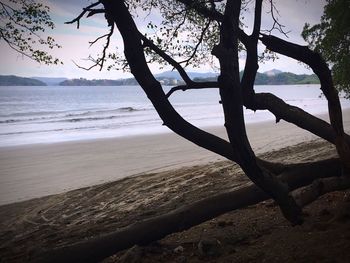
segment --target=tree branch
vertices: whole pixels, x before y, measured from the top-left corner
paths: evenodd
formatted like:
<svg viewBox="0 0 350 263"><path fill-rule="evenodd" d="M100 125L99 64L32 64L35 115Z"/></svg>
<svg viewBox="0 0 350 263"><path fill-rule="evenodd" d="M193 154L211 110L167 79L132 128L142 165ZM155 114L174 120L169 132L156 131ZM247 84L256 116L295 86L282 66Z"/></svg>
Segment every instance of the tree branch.
<svg viewBox="0 0 350 263"><path fill-rule="evenodd" d="M273 2L273 0L269 0L270 4L270 13L273 20L273 24L270 30L265 30L265 32L272 33L272 31L276 29L277 30L281 33L286 37L288 38L288 35L289 31L287 32L285 32L283 28L285 27L285 26L281 24L278 20L275 15L275 11L279 16L279 13Z"/></svg>
<svg viewBox="0 0 350 263"><path fill-rule="evenodd" d="M177 70L182 78L186 84L182 86L173 88L167 93L166 97L168 98L173 93L178 90L199 89L209 88L213 88L217 87L217 82L196 82L192 81L182 66L176 61L157 46L150 40L142 34L140 32L139 34L142 40L145 47L148 47L161 57Z"/></svg>
<svg viewBox="0 0 350 263"><path fill-rule="evenodd" d="M166 61L177 70L182 78L185 82L185 83L189 83L192 82L192 81L187 74L183 67L176 61L162 50L157 46L150 40L142 34L139 31L139 35L145 47L149 47L152 50L162 58Z"/></svg>
<svg viewBox="0 0 350 263"><path fill-rule="evenodd" d="M183 91L197 89L218 88L218 82L195 82L191 81L190 83L186 85L182 85L171 88L167 94L166 95L167 99L168 98L175 92L181 90Z"/></svg>
<svg viewBox="0 0 350 263"><path fill-rule="evenodd" d="M102 1L97 1L99 2L96 2L90 5L85 8L83 8L83 10L77 17L70 21L64 23L66 24L70 24L77 23L77 27L79 30L80 24L80 20L87 12L91 11L91 7L92 8L102 3L100 2ZM91 16L89 13L88 17Z"/></svg>
<svg viewBox="0 0 350 263"><path fill-rule="evenodd" d="M200 14L205 18L208 18L219 22L222 23L224 17L223 14L214 9L210 9L194 0L177 0L177 1L182 3L192 9L196 11ZM240 40L245 46L248 36L243 30L239 29L238 34ZM219 2L221 1L216 1Z"/></svg>
<svg viewBox="0 0 350 263"><path fill-rule="evenodd" d="M97 42L99 40L106 37L106 43L102 51L102 56L99 58L95 59L90 56L89 56L88 60L92 61L94 64L87 68L79 65L75 62L73 60L73 62L78 68L83 69L88 71L98 66L100 67L100 71L103 69L104 63L106 60L106 52L110 44L110 39L114 32L114 24L111 24L111 28L109 33L99 37L94 40L95 41L89 42L91 46Z"/></svg>
<svg viewBox="0 0 350 263"><path fill-rule="evenodd" d="M321 84L321 89L325 95L328 101L328 108L331 124L335 132L336 138L335 143L338 153L344 164L349 174L350 174L350 147L349 136L345 134L343 126L341 107L338 94L333 84L331 73L326 63L318 53L311 50L306 46L303 46L288 42L273 36L262 35L260 39L265 46L269 49L302 62L310 66L320 80Z"/></svg>
<svg viewBox="0 0 350 263"><path fill-rule="evenodd" d="M195 47L190 57L185 60L184 60L178 63L180 64L185 63L185 67L189 65L189 63L193 58L195 56L200 45L203 41L203 39L208 28L209 28L211 21L212 20L209 20L206 25L202 31L197 43L195 46Z"/></svg>

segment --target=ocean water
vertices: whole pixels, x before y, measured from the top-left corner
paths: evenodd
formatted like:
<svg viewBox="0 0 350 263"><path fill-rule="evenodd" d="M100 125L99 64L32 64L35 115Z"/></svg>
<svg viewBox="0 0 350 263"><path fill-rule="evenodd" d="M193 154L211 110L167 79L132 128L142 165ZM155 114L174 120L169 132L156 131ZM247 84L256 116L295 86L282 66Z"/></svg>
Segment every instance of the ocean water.
<svg viewBox="0 0 350 263"><path fill-rule="evenodd" d="M136 86L106 87L71 87L48 86L44 87L0 87L0 147L29 144L61 142L79 140L117 137L146 134L169 132L168 128L163 126L156 112L140 87ZM174 93L170 99L176 109L186 120L202 128L223 124L222 108L219 102L218 89L206 89ZM319 85L283 85L281 86L256 86L256 92L270 92L280 97L290 104L300 107L310 113L315 114L327 112L327 102L320 92ZM245 119L247 123L258 122L275 119L273 115L266 111L253 112L245 109ZM350 100L341 99L343 108L350 108Z"/></svg>

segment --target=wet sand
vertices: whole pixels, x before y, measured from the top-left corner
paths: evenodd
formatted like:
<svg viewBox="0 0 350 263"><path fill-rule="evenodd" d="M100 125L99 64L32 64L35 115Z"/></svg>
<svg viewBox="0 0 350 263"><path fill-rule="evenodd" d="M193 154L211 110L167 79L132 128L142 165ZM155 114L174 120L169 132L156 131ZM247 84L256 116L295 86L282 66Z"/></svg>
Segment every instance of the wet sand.
<svg viewBox="0 0 350 263"><path fill-rule="evenodd" d="M71 190L117 180L128 176L154 172L167 171L183 167L188 167L221 161L225 159L217 155L199 147L172 133L151 135L84 141L49 144L40 144L0 148L0 204L6 204L59 193ZM277 124L273 122L264 122L247 125L248 135L253 149L259 154L315 139L314 135L291 124L282 121ZM225 139L225 133L222 128L213 127L207 130ZM345 127L350 128L350 109L343 111ZM327 115L321 115L322 118L327 119Z"/></svg>

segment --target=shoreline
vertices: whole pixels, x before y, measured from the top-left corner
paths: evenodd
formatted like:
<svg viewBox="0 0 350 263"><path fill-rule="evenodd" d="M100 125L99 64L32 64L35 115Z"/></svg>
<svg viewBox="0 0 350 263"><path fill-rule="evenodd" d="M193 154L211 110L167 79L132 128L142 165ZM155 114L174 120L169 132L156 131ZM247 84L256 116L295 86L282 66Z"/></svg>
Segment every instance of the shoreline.
<svg viewBox="0 0 350 263"><path fill-rule="evenodd" d="M160 172L180 168L206 164L224 160L224 158L199 147L173 133L160 134L107 139L99 139L84 141L64 142L60 143L27 145L0 148L0 205L13 203L81 188L122 179L123 178L140 174ZM252 146L257 155L316 139L316 136L293 125L282 121L276 125L272 120L264 122L247 124L247 132ZM343 110L344 126L350 129L350 109ZM215 127L206 130L225 139L223 128ZM323 114L321 118L328 118Z"/></svg>

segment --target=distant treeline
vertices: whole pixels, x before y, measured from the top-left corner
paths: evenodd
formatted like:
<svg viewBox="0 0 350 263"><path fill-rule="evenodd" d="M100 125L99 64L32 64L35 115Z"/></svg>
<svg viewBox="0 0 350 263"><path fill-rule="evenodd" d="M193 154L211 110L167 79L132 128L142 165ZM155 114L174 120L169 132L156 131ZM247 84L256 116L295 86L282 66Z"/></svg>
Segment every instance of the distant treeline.
<svg viewBox="0 0 350 263"><path fill-rule="evenodd" d="M304 74L298 75L293 73L281 72L281 73L270 75L272 74L257 73L255 85L281 85L304 84L319 84L319 80L315 74L309 75ZM125 86L138 85L137 81L133 78L121 79L116 80L104 79L96 79L90 80L82 78L72 79L62 81L57 85L64 86ZM14 76L0 76L0 86L46 86L47 84L42 81L36 79L30 78L25 78ZM172 86L177 85L184 84L183 81L173 77L165 77L163 76L156 79L164 85L170 85ZM199 82L212 81L216 81L218 77L211 77L204 78L194 78L194 80ZM242 71L241 74L242 77Z"/></svg>
<svg viewBox="0 0 350 263"><path fill-rule="evenodd" d="M282 85L303 84L318 84L320 83L318 77L314 74L310 75L304 74L298 75L293 73L285 72L280 73L275 75L270 75L258 72L256 76L255 83L255 85ZM209 81L215 81L218 79L215 77L212 77L208 78L196 78L193 80L202 82ZM241 71L241 78L243 73Z"/></svg>
<svg viewBox="0 0 350 263"><path fill-rule="evenodd" d="M137 85L137 81L133 78L125 79L114 80L106 79L97 79L89 80L84 78L81 78L77 79L70 79L59 83L60 86L116 86L133 85Z"/></svg>
<svg viewBox="0 0 350 263"><path fill-rule="evenodd" d="M46 86L46 83L43 82L35 79L29 78L20 77L11 75L0 75L0 86Z"/></svg>

